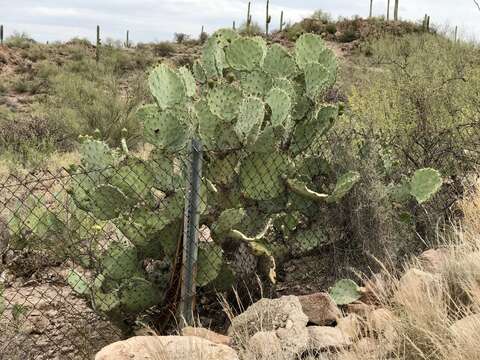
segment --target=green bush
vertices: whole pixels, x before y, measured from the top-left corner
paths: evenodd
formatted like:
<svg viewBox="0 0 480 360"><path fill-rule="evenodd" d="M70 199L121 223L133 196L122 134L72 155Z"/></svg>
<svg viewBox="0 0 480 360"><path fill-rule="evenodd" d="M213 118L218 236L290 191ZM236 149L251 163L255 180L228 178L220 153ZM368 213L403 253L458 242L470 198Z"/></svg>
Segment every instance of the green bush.
<svg viewBox="0 0 480 360"><path fill-rule="evenodd" d="M35 41L27 34L26 33L14 32L11 36L7 38L5 44L9 47L14 48L27 49L34 44L35 44Z"/></svg>
<svg viewBox="0 0 480 360"><path fill-rule="evenodd" d="M161 42L153 45L153 52L155 56L162 57L170 57L175 51L175 47L169 42Z"/></svg>
<svg viewBox="0 0 480 360"><path fill-rule="evenodd" d="M319 9L314 12L311 17L313 19L318 20L325 24L332 22L332 17L329 13Z"/></svg>

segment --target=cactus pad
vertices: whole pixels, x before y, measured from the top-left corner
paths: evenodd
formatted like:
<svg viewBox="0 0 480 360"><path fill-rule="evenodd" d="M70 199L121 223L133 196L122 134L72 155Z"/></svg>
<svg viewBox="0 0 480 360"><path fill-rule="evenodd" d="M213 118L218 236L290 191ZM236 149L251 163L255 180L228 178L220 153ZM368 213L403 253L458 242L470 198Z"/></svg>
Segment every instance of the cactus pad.
<svg viewBox="0 0 480 360"><path fill-rule="evenodd" d="M242 98L242 93L237 88L232 85L220 85L209 92L207 96L209 108L212 113L221 119L228 121L231 121L237 116Z"/></svg>
<svg viewBox="0 0 480 360"><path fill-rule="evenodd" d="M295 48L295 54L296 62L299 68L303 70L305 69L307 64L317 63L321 63L327 65L326 63L331 64L331 62L329 59L333 58L335 60L332 52L326 47L325 43L319 36L312 34L304 34L296 41ZM327 66L330 67L331 65Z"/></svg>
<svg viewBox="0 0 480 360"><path fill-rule="evenodd" d="M297 67L294 59L285 48L278 44L273 44L267 51L263 66L264 71L270 75L275 78L280 77L293 78L297 73Z"/></svg>
<svg viewBox="0 0 480 360"><path fill-rule="evenodd" d="M213 242L200 242L198 251L197 272L197 279L196 277L197 286L201 287L206 285L216 279L222 267L223 263L223 252L222 248Z"/></svg>
<svg viewBox="0 0 480 360"><path fill-rule="evenodd" d="M272 80L270 76L266 73L262 71L253 71L251 72L242 72L240 75L240 85L243 91L244 91L248 94L258 96L265 96L269 92L272 87Z"/></svg>
<svg viewBox="0 0 480 360"><path fill-rule="evenodd" d="M139 270L139 262L136 249L134 247L117 243L111 243L102 259L102 267L103 271L102 273L105 279L120 280L129 278Z"/></svg>
<svg viewBox="0 0 480 360"><path fill-rule="evenodd" d="M178 71L183 81L185 88L186 96L191 97L195 96L196 92L196 84L194 76L192 74L189 69L185 67L181 67Z"/></svg>
<svg viewBox="0 0 480 360"><path fill-rule="evenodd" d="M190 116L185 110L177 109L170 109L159 113L157 117L147 118L144 122L144 134L145 140L160 150L164 150L173 152L181 149L185 147L187 140L190 135L190 131L189 120Z"/></svg>
<svg viewBox="0 0 480 360"><path fill-rule="evenodd" d="M424 168L416 171L413 176L410 182L410 194L421 204L429 200L434 194L438 192L441 187L443 182L440 173L436 170L429 168Z"/></svg>
<svg viewBox="0 0 480 360"><path fill-rule="evenodd" d="M347 279L344 279L337 282L329 292L330 295L337 305L347 305L356 301L361 298L361 294L359 288L357 284L351 280Z"/></svg>
<svg viewBox="0 0 480 360"><path fill-rule="evenodd" d="M214 225L213 231L220 234L225 233L231 230L243 221L246 215L246 211L242 208L237 209L228 209L223 211Z"/></svg>
<svg viewBox="0 0 480 360"><path fill-rule="evenodd" d="M159 302L159 294L155 287L156 286L144 278L138 277L133 277L123 283L119 291L119 300L121 305L126 311L136 313L144 311Z"/></svg>
<svg viewBox="0 0 480 360"><path fill-rule="evenodd" d="M334 84L336 79L335 74L331 72L322 64L312 63L305 65L305 75L306 91L308 96L313 100L315 100L325 93L325 91L329 88Z"/></svg>
<svg viewBox="0 0 480 360"><path fill-rule="evenodd" d="M287 172L288 166L287 161L282 154L275 152L268 153L253 153L243 160L240 170L240 175L241 189L245 196L251 199L260 200L267 200L275 198L283 192L285 186L281 176Z"/></svg>
<svg viewBox="0 0 480 360"><path fill-rule="evenodd" d="M287 127L291 117L292 101L289 95L283 90L277 88L273 88L269 93L266 102L271 108L271 123L273 127Z"/></svg>
<svg viewBox="0 0 480 360"><path fill-rule="evenodd" d="M163 64L161 64L154 69L149 76L148 81L151 92L157 103L161 109L166 109L185 103L186 99L186 91L184 82L179 74L179 73Z"/></svg>
<svg viewBox="0 0 480 360"><path fill-rule="evenodd" d="M233 69L243 71L247 71L252 70L258 67L263 58L263 50L260 44L256 41L252 39L248 38L236 38L230 45L226 47L225 52L227 62Z"/></svg>
<svg viewBox="0 0 480 360"><path fill-rule="evenodd" d="M343 175L338 179L334 190L331 195L327 198L327 202L337 202L343 198L353 187L360 179L360 174L354 171L350 171Z"/></svg>
<svg viewBox="0 0 480 360"><path fill-rule="evenodd" d="M98 169L103 170L110 166L114 165L114 157L110 148L106 143L96 140L88 139L81 143L79 150L82 162L87 169L90 170Z"/></svg>
<svg viewBox="0 0 480 360"><path fill-rule="evenodd" d="M255 142L257 138L264 119L265 113L265 108L264 104L260 99L251 97L243 100L242 104L240 105L240 109L237 121L234 128L237 135L240 140L244 143L250 143Z"/></svg>
<svg viewBox="0 0 480 360"><path fill-rule="evenodd" d="M87 207L94 216L101 220L109 220L118 217L121 212L126 210L130 207L129 200L120 189L107 183L106 185L101 185L97 187L89 194L89 198L85 199L88 203Z"/></svg>

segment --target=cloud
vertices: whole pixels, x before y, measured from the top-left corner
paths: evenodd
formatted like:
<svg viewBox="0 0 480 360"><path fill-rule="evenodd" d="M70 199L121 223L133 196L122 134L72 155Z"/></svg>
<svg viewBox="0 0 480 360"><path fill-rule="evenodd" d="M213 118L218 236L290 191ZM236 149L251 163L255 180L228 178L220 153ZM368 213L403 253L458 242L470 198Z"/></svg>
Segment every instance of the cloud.
<svg viewBox="0 0 480 360"><path fill-rule="evenodd" d="M66 40L74 36L94 38L96 24L101 25L103 37L122 38L128 28L134 41L146 41L171 39L174 32L184 32L196 36L200 31L202 25L210 32L221 27L230 27L233 21L240 25L245 19L248 0L79 0L17 0L2 8L2 17L0 21L5 24L7 32L15 30L27 32L36 39L41 41L54 40ZM480 14L470 0L461 0L454 4L449 0L401 0L400 15L408 19L421 19L425 13L430 13L433 23L442 24L461 25L465 32L480 32ZM286 21L294 22L310 14L316 9L321 8L337 16L367 15L369 3L365 0L272 0L270 6L273 19L273 28L278 26L280 12L284 10ZM252 13L255 21L263 25L265 14L265 0L252 0ZM386 0L374 0L374 13L380 15L386 13Z"/></svg>

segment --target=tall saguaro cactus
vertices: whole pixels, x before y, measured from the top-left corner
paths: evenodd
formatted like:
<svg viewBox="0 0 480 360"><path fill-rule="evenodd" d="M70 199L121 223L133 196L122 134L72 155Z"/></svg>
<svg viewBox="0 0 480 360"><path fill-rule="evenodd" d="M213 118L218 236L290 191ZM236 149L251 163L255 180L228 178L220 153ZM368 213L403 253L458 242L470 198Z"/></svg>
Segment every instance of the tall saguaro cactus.
<svg viewBox="0 0 480 360"><path fill-rule="evenodd" d="M397 21L398 21L399 17L398 18L399 12L399 0L395 0L394 11L394 20Z"/></svg>
<svg viewBox="0 0 480 360"><path fill-rule="evenodd" d="M4 37L4 26L2 25L0 25L0 44L3 45Z"/></svg>
<svg viewBox="0 0 480 360"><path fill-rule="evenodd" d="M369 16L369 18L371 18L373 14L373 0L370 0Z"/></svg>
<svg viewBox="0 0 480 360"><path fill-rule="evenodd" d="M96 62L98 63L100 59L100 48L101 44L100 33L100 27L101 26L97 25L96 38Z"/></svg>
<svg viewBox="0 0 480 360"><path fill-rule="evenodd" d="M126 38L125 47L128 48L130 47L129 34L129 30L127 30L126 33Z"/></svg>
<svg viewBox="0 0 480 360"><path fill-rule="evenodd" d="M247 15L246 26L247 32L249 32L252 21L251 10L251 2L249 2L248 5Z"/></svg>
<svg viewBox="0 0 480 360"><path fill-rule="evenodd" d="M387 13L386 18L388 22L390 19L390 0L387 0Z"/></svg>
<svg viewBox="0 0 480 360"><path fill-rule="evenodd" d="M282 9L280 19L280 32L283 31L284 25L285 27L284 18L284 12Z"/></svg>
<svg viewBox="0 0 480 360"><path fill-rule="evenodd" d="M272 19L270 14L269 13L269 0L267 0L266 9L266 36L270 35L269 34L269 26L271 22Z"/></svg>

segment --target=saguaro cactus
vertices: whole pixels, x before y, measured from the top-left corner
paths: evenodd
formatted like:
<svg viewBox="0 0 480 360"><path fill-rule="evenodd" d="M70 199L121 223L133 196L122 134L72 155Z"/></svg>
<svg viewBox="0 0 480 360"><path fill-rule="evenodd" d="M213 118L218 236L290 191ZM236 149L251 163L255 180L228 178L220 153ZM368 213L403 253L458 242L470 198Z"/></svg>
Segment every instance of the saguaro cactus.
<svg viewBox="0 0 480 360"><path fill-rule="evenodd" d="M269 26L271 22L272 19L270 14L269 13L269 0L267 0L266 7L266 26L265 30L266 32L266 36L270 35L269 34Z"/></svg>
<svg viewBox="0 0 480 360"><path fill-rule="evenodd" d="M399 0L395 0L394 11L394 20L397 21L398 21L399 17L398 18L399 12Z"/></svg>
<svg viewBox="0 0 480 360"><path fill-rule="evenodd" d="M390 19L390 0L387 0L387 13L386 18L388 22Z"/></svg>
<svg viewBox="0 0 480 360"><path fill-rule="evenodd" d="M96 36L96 62L98 63L100 59L100 48L101 44L100 33L100 27L101 26L97 25Z"/></svg>
<svg viewBox="0 0 480 360"><path fill-rule="evenodd" d="M4 26L2 25L0 25L0 44L3 45L4 37Z"/></svg>
<svg viewBox="0 0 480 360"><path fill-rule="evenodd" d="M251 2L249 2L248 5L247 16L246 25L247 33L250 29L251 23L252 23L251 6Z"/></svg>
<svg viewBox="0 0 480 360"><path fill-rule="evenodd" d="M369 18L371 18L373 14L373 0L370 0L369 16Z"/></svg>
<svg viewBox="0 0 480 360"><path fill-rule="evenodd" d="M127 30L126 33L126 38L125 47L128 48L130 47L129 36L129 30Z"/></svg>
<svg viewBox="0 0 480 360"><path fill-rule="evenodd" d="M284 26L287 25L284 22L284 12L282 9L280 19L280 32L283 31Z"/></svg>

